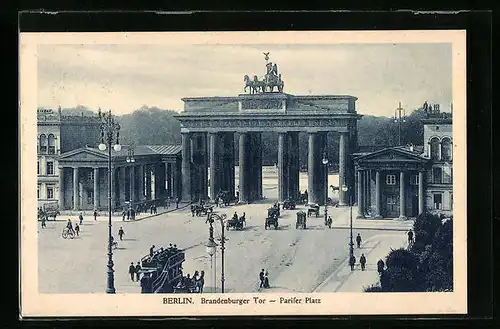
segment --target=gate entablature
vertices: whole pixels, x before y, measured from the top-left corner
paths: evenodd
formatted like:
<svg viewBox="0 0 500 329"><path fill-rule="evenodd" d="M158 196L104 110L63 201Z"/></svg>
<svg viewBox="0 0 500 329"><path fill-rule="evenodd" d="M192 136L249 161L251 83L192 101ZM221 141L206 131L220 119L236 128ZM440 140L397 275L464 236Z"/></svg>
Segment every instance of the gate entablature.
<svg viewBox="0 0 500 329"><path fill-rule="evenodd" d="M349 132L349 128L362 116L357 114L355 108L356 97L327 95L323 96L298 96L282 93L265 93L249 95L243 94L236 97L213 97L183 98L185 106L184 111L175 117L180 121L182 132L238 131L304 131L313 132L318 131Z"/></svg>

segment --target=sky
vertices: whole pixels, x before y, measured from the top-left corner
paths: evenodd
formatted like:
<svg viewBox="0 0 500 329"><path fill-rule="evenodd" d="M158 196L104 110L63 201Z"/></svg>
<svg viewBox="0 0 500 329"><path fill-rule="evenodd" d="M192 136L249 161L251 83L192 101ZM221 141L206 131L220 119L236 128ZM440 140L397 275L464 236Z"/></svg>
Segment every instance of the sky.
<svg viewBox="0 0 500 329"><path fill-rule="evenodd" d="M284 92L295 95L349 95L357 97L356 107L359 114L383 116L393 116L399 102L408 113L425 103L440 103L442 111L448 111L452 98L452 53L451 44L324 44L320 45L302 44L231 45L221 44L202 45L112 44L58 45L46 44L38 46L38 106L50 108L68 108L82 105L95 110L99 107L112 110L115 115L129 114L143 106L182 111L184 97L233 96L243 93L243 78L245 74L263 76L266 71L263 52L270 52L270 61L276 63L284 81Z"/></svg>

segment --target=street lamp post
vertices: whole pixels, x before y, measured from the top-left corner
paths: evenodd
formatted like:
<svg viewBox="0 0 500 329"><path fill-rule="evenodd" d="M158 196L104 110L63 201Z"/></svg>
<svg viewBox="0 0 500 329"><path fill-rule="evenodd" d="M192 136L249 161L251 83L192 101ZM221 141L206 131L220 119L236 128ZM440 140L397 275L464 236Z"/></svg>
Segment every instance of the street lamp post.
<svg viewBox="0 0 500 329"><path fill-rule="evenodd" d="M406 121L406 116L405 111L401 106L401 102L399 102L399 107L395 110L394 121L396 123L398 123L398 146L402 145L401 144L401 125L402 121L404 124Z"/></svg>
<svg viewBox="0 0 500 329"><path fill-rule="evenodd" d="M208 254L211 258L211 269L212 271L213 263L213 256L214 256L216 252L216 247L219 245L214 241L213 232L213 219L212 221L206 220L209 221L209 239L206 245L206 250ZM216 283L215 285L215 274L214 276L214 280L213 285L215 290Z"/></svg>
<svg viewBox="0 0 500 329"><path fill-rule="evenodd" d="M132 164L130 168L129 169L129 182L130 180L129 189L129 211L131 211L132 207L133 197L132 199L133 191L133 185L132 183L134 179L133 174L132 168L134 161L135 163L134 152L134 144L130 144L128 148L128 152L126 160L127 163L131 163Z"/></svg>
<svg viewBox="0 0 500 329"><path fill-rule="evenodd" d="M327 208L328 200L328 163L329 161L327 157L326 152L324 152L323 155L322 163L324 164L325 176L325 194L324 203L325 201L324 221L325 225L327 224L328 212L328 206Z"/></svg>
<svg viewBox="0 0 500 329"><path fill-rule="evenodd" d="M101 121L100 127L101 133L101 142L99 145L99 150L104 151L107 147L108 153L108 215L109 213L108 222L108 246L107 285L106 293L115 294L113 262L112 257L113 255L112 250L112 223L111 219L112 205L112 162L111 151L113 142L116 135L116 144L113 145L113 149L117 152L121 150L121 146L119 143L119 135L120 125L115 121L110 109L106 115L106 113L102 113L99 107L99 117Z"/></svg>
<svg viewBox="0 0 500 329"><path fill-rule="evenodd" d="M353 227L352 212L351 193L349 193L349 197L350 217L350 231L349 250L349 254L350 260L354 254L353 248L354 244L353 239ZM342 185L341 189L342 189L343 192L347 192L349 190L348 189L347 185Z"/></svg>
<svg viewBox="0 0 500 329"><path fill-rule="evenodd" d="M213 251L215 255L215 248L217 245L213 240L213 230L212 225L215 220L219 221L221 225L221 240L220 238L221 246L221 292L224 293L224 285L225 281L224 272L224 265L225 257L224 259L225 243L225 230L224 221L227 217L226 214L219 215L214 213L209 213L207 216L207 221L210 225L211 230L212 234L212 240L213 244L209 241L207 244L207 251L209 254ZM213 248L209 251L209 244L211 249L213 245Z"/></svg>

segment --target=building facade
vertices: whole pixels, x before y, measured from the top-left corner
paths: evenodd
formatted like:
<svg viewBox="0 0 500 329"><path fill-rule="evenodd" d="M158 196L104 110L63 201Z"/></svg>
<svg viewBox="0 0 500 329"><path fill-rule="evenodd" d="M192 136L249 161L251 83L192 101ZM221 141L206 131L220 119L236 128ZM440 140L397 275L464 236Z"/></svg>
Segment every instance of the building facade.
<svg viewBox="0 0 500 329"><path fill-rule="evenodd" d="M164 200L168 197L176 199L181 194L181 161L180 157L181 145L135 145L132 157L125 146L118 152L112 150L112 211L121 210L131 206ZM58 157L59 175L59 194L58 198L60 210L107 210L109 190L108 181L108 156L107 151L101 151L97 148L83 147L62 154Z"/></svg>
<svg viewBox="0 0 500 329"><path fill-rule="evenodd" d="M391 147L372 152L361 152L353 154L353 160L355 165L357 194L354 201L357 207L358 218L402 218L415 217L425 211L452 215L453 208L452 131L452 113L440 113L438 105L423 105L427 117L423 119L424 131L423 147L409 145L405 146Z"/></svg>
<svg viewBox="0 0 500 329"><path fill-rule="evenodd" d="M53 203L58 202L59 190L59 183L58 156L63 153L87 145L95 145L96 141L99 141L100 135L99 125L101 120L96 116L66 116L61 114L61 107L56 111L49 109L37 109L37 195L38 205L42 206L47 203Z"/></svg>

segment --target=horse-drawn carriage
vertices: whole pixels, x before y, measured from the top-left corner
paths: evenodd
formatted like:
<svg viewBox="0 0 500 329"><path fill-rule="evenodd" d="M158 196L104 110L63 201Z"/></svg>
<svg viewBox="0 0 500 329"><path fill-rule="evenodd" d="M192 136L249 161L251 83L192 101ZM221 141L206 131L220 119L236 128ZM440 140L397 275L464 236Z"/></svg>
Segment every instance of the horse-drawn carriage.
<svg viewBox="0 0 500 329"><path fill-rule="evenodd" d="M283 209L292 210L294 210L296 208L296 204L295 201L294 201L290 199L286 199L283 203Z"/></svg>
<svg viewBox="0 0 500 329"><path fill-rule="evenodd" d="M141 272L144 276L144 280L141 280L141 285L144 285L143 289L143 293L164 293L181 292L179 291L175 291L175 287L178 287L182 277L182 264L185 259L185 255L183 251L176 248L171 247L155 253L153 256L149 255L144 256L141 260Z"/></svg>
<svg viewBox="0 0 500 329"><path fill-rule="evenodd" d="M230 206L231 203L235 203L235 205L238 201L238 199L229 191L220 191L217 195L215 200L218 204L220 206Z"/></svg>
<svg viewBox="0 0 500 329"><path fill-rule="evenodd" d="M213 206L209 205L203 205L197 204L195 205L191 205L191 211L193 218L196 214L196 216L205 216L213 211Z"/></svg>
<svg viewBox="0 0 500 329"><path fill-rule="evenodd" d="M297 215L296 224L296 229L300 228L305 229L306 229L306 214L304 211L300 210L301 211L298 211L296 215Z"/></svg>
<svg viewBox="0 0 500 329"><path fill-rule="evenodd" d="M236 214L236 217L231 218L226 221L226 229L228 230L231 228L233 228L237 230L242 230L246 225L245 216L240 216L239 218Z"/></svg>
<svg viewBox="0 0 500 329"><path fill-rule="evenodd" d="M320 208L318 204L312 204L314 205L309 205L309 207L307 211L307 217L312 217L310 216L315 215L315 217L319 217L319 210Z"/></svg>
<svg viewBox="0 0 500 329"><path fill-rule="evenodd" d="M267 230L269 228L274 227L274 229L278 229L278 217L274 216L270 217L267 217L265 221L265 229Z"/></svg>
<svg viewBox="0 0 500 329"><path fill-rule="evenodd" d="M266 217L274 217L278 218L280 215L280 210L278 205L277 207L276 203L273 207L269 208L268 209L268 216Z"/></svg>
<svg viewBox="0 0 500 329"><path fill-rule="evenodd" d="M299 194L298 203L302 204L306 204L308 200L308 194L306 190L304 193L301 193Z"/></svg>

